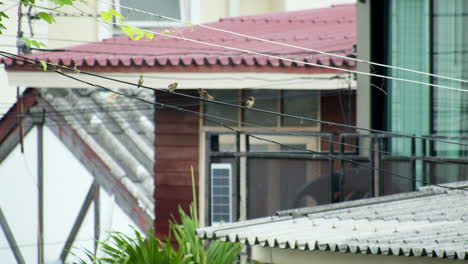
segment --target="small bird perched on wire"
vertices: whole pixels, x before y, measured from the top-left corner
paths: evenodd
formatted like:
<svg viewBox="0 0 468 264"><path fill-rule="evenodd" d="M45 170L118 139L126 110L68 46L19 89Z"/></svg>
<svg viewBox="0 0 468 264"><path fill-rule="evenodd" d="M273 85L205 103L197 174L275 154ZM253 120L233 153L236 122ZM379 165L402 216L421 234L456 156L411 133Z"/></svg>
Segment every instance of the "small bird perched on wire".
<svg viewBox="0 0 468 264"><path fill-rule="evenodd" d="M137 87L138 88L140 88L144 81L144 79L143 75L140 75L138 80Z"/></svg>
<svg viewBox="0 0 468 264"><path fill-rule="evenodd" d="M198 93L200 97L208 100L212 100L215 98L211 95L205 90L201 88L198 88Z"/></svg>
<svg viewBox="0 0 468 264"><path fill-rule="evenodd" d="M179 83L175 82L173 83L172 83L168 85L168 89L170 92L174 92L178 85L178 84Z"/></svg>
<svg viewBox="0 0 468 264"><path fill-rule="evenodd" d="M254 104L255 102L255 98L252 96L250 96L247 100L245 104L245 105L247 108L251 108Z"/></svg>

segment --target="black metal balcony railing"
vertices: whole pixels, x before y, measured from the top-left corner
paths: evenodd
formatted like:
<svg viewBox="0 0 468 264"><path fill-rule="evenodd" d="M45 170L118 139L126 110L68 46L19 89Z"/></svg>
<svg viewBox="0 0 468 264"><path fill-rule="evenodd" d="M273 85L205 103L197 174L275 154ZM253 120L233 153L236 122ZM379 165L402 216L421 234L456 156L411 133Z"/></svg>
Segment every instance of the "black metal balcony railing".
<svg viewBox="0 0 468 264"><path fill-rule="evenodd" d="M455 145L408 137L401 137L384 134L328 133L302 132L298 133L282 132L250 132L244 133L218 132L206 132L206 155L205 160L207 168L216 163L232 164L232 193L234 220L238 217L240 205L240 194L245 190L247 213L248 219L274 214L276 211L376 196L411 191L419 186L440 183L468 180L468 157ZM437 156L449 153L457 153L451 157ZM468 140L461 137L451 137L450 140ZM429 138L442 139L442 136L426 136ZM208 179L206 191L211 185Z"/></svg>

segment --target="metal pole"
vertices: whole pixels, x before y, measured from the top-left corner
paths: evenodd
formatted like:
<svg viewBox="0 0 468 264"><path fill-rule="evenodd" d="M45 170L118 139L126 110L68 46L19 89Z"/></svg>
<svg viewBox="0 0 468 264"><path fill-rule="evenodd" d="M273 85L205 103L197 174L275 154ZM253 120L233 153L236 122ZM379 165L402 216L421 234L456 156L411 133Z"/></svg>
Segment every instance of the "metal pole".
<svg viewBox="0 0 468 264"><path fill-rule="evenodd" d="M343 159L340 159L339 163L340 167L339 182L339 189L338 187L339 193L339 202L340 202L344 201L344 186L345 168L345 164ZM345 137L341 135L339 135L339 143L340 141L339 150L340 156L342 157L344 156L345 148L344 150Z"/></svg>
<svg viewBox="0 0 468 264"><path fill-rule="evenodd" d="M18 264L25 264L25 262L12 232L3 213L3 212L0 207L0 226L3 230L3 231L11 249Z"/></svg>
<svg viewBox="0 0 468 264"><path fill-rule="evenodd" d="M98 245L99 245L100 231L100 185L96 184L94 196L94 252L95 256L97 255Z"/></svg>
<svg viewBox="0 0 468 264"><path fill-rule="evenodd" d="M411 138L411 145L410 143L411 151L411 162L412 174L411 187L411 191L415 191L417 187L417 180L418 176L417 169L418 164L416 163L419 163L416 158L416 140L415 138Z"/></svg>
<svg viewBox="0 0 468 264"><path fill-rule="evenodd" d="M60 259L64 264L72 245L81 226L88 210L95 196L95 191L97 187L98 189L97 184L95 180L90 187L90 188L81 207L77 217L74 223L63 248L60 255Z"/></svg>
<svg viewBox="0 0 468 264"><path fill-rule="evenodd" d="M44 264L44 252L43 243L44 225L43 221L44 217L44 209L43 181L43 129L45 113L45 110L43 110L42 114L36 117L35 123L37 124L37 135L38 153L37 151L38 159L37 171L38 177L38 236L37 240L38 248L38 264Z"/></svg>

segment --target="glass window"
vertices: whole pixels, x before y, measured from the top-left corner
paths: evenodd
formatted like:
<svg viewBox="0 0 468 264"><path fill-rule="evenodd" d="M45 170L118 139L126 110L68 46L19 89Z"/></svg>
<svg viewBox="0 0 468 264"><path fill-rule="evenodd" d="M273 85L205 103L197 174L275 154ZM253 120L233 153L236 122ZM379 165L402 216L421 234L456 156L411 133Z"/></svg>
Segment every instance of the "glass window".
<svg viewBox="0 0 468 264"><path fill-rule="evenodd" d="M245 101L251 96L255 97L255 101L254 108L257 108L277 112L279 111L278 98L279 100L279 90L266 90L260 89L258 90L245 90L244 93L243 104L245 104ZM244 122L250 123L262 126L278 126L278 117L277 115L258 112L256 111L251 111L247 109L244 112Z"/></svg>
<svg viewBox="0 0 468 264"><path fill-rule="evenodd" d="M465 30L468 25L468 20L466 16L468 12L468 2L463 0L443 1L434 1L434 12L433 16L434 32L434 54L433 52L434 73L439 75L448 76L455 78L464 79L468 79L468 54L467 56L468 35ZM468 129L468 94L457 91L442 89L434 89L433 106L434 130L436 134L450 136L458 136L467 135ZM446 156L455 157L467 155L466 147L459 146L452 144L435 144L435 150L439 156ZM457 88L468 89L468 85L465 83L435 78L435 84Z"/></svg>
<svg viewBox="0 0 468 264"><path fill-rule="evenodd" d="M429 72L429 1L411 0L396 0L390 2L389 28L388 43L389 41L388 57L388 64L394 66L403 67L424 72ZM430 94L430 90L418 84L396 81L389 81L389 91L387 99L388 126L390 131L404 133L420 135L429 133L429 119L430 107L429 103ZM427 76L405 71L393 70L389 70L389 75L393 77L424 82L429 82L429 77ZM394 139L392 143L392 153L407 154L405 144L402 140Z"/></svg>
<svg viewBox="0 0 468 264"><path fill-rule="evenodd" d="M222 119L237 120L239 119L239 112L238 108L222 105L211 103L204 103L204 113L208 115L207 118L225 124L229 126L238 126L238 122L234 122L225 120ZM234 104L239 104L238 100L239 96L239 90L207 90L208 93L214 97L216 101L226 102ZM204 126L220 126L217 124L204 120ZM209 116L223 117L218 119Z"/></svg>
<svg viewBox="0 0 468 264"><path fill-rule="evenodd" d="M282 105L283 113L292 115L301 116L308 118L317 119L318 111L319 108L318 103L318 96L311 91L291 90L284 90L282 93ZM291 118L284 117L282 124L284 126L293 126L297 127L306 126L317 126L316 122Z"/></svg>
<svg viewBox="0 0 468 264"><path fill-rule="evenodd" d="M315 91L293 90L277 90L261 89L255 90L206 90L218 101L239 105L245 105L246 100L252 95L255 99L254 108L283 113L309 118L318 119L319 109L319 96ZM204 104L204 113L208 115L222 117L216 120L230 126L242 126L249 127L249 124L265 127L314 127L318 126L317 122L309 121L293 118L287 118L276 115L238 108L205 102ZM212 122L204 121L204 126L219 126ZM239 121L233 123L222 118ZM207 117L213 120L213 117Z"/></svg>
<svg viewBox="0 0 468 264"><path fill-rule="evenodd" d="M250 219L274 215L277 211L318 205L330 203L330 180L329 161L325 159L308 160L288 159L249 158L247 192L248 190L248 218Z"/></svg>
<svg viewBox="0 0 468 264"><path fill-rule="evenodd" d="M179 19L181 18L180 5L180 0L118 0L121 5L162 15L174 18ZM133 22L149 22L159 21L164 20L147 14L123 8L121 8L120 12L128 21Z"/></svg>

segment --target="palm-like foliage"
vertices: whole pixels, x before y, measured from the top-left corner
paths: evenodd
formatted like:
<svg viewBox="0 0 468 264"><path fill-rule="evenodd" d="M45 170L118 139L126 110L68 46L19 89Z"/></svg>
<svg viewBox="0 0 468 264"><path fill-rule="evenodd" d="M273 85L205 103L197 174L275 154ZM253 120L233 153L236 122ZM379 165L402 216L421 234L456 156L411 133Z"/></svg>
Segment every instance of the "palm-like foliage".
<svg viewBox="0 0 468 264"><path fill-rule="evenodd" d="M85 251L88 260L81 259L77 264L150 264L157 264L161 263L168 264L222 264L235 262L239 257L241 250L241 245L238 243L234 243L218 241L213 241L208 245L196 235L196 229L199 227L193 168L192 169L193 203L191 204L189 214L185 213L182 209L179 209L180 217L180 225L173 220L170 225L170 232L165 242L157 239L151 230L147 232L147 236L143 236L138 230L134 229L135 237L131 237L119 232L113 232L109 243L101 242L101 250L107 255L102 258L97 258L89 251ZM172 236L174 236L178 248L173 246Z"/></svg>

